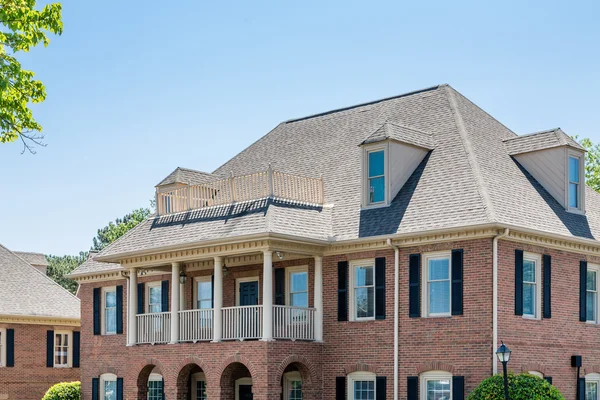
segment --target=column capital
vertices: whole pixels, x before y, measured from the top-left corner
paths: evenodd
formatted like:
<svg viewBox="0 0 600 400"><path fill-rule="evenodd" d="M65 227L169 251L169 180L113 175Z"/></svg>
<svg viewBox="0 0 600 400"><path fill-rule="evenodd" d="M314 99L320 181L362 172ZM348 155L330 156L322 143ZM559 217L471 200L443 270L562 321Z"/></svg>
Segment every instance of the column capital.
<svg viewBox="0 0 600 400"><path fill-rule="evenodd" d="M173 267L181 267L181 262L172 262L171 265Z"/></svg>
<svg viewBox="0 0 600 400"><path fill-rule="evenodd" d="M224 258L223 256L214 256L213 259L213 261L218 262L222 262Z"/></svg>

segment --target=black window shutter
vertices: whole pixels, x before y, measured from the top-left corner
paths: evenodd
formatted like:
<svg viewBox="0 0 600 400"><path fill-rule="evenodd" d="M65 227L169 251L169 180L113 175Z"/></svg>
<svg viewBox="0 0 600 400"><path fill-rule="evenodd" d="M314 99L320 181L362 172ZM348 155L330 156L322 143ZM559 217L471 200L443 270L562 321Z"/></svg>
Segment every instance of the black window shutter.
<svg viewBox="0 0 600 400"><path fill-rule="evenodd" d="M99 378L92 378L92 400L99 400Z"/></svg>
<svg viewBox="0 0 600 400"><path fill-rule="evenodd" d="M515 315L523 315L523 250L518 250L518 248L515 252Z"/></svg>
<svg viewBox="0 0 600 400"><path fill-rule="evenodd" d="M162 381L161 390L161 394L162 394L161 398L164 399L165 399L164 377L163 376L161 383Z"/></svg>
<svg viewBox="0 0 600 400"><path fill-rule="evenodd" d="M586 322L587 318L586 292L587 288L587 261L582 260L580 263L580 291L579 295L580 303L580 321Z"/></svg>
<svg viewBox="0 0 600 400"><path fill-rule="evenodd" d="M544 378L548 383L552 385L552 377L548 376L545 376Z"/></svg>
<svg viewBox="0 0 600 400"><path fill-rule="evenodd" d="M123 334L123 286L120 285L116 287L116 334Z"/></svg>
<svg viewBox="0 0 600 400"><path fill-rule="evenodd" d="M585 400L585 378L578 378L577 396L578 400Z"/></svg>
<svg viewBox="0 0 600 400"><path fill-rule="evenodd" d="M407 400L418 400L418 377L410 376L408 377L407 378Z"/></svg>
<svg viewBox="0 0 600 400"><path fill-rule="evenodd" d="M451 315L463 315L463 253L464 253L462 249L452 250L452 296L451 302L452 300L452 310Z"/></svg>
<svg viewBox="0 0 600 400"><path fill-rule="evenodd" d="M78 331L74 331L73 334L73 360L72 364L73 368L79 368L80 366L80 332Z"/></svg>
<svg viewBox="0 0 600 400"><path fill-rule="evenodd" d="M53 366L54 350L54 331L52 330L48 330L47 333L47 362L47 366L48 368L52 368Z"/></svg>
<svg viewBox="0 0 600 400"><path fill-rule="evenodd" d="M211 308L214 308L214 275L215 274L211 275ZM195 305L191 308L196 308L196 305ZM197 288L192 289L195 290L197 290Z"/></svg>
<svg viewBox="0 0 600 400"><path fill-rule="evenodd" d="M543 276L544 283L543 286L543 318L551 318L551 255L543 255L543 269L544 267Z"/></svg>
<svg viewBox="0 0 600 400"><path fill-rule="evenodd" d="M14 367L14 329L7 329L6 332L6 366L9 367Z"/></svg>
<svg viewBox="0 0 600 400"><path fill-rule="evenodd" d="M274 305L285 305L285 268L276 268L274 271L275 288L274 295Z"/></svg>
<svg viewBox="0 0 600 400"><path fill-rule="evenodd" d="M420 317L421 312L420 289L420 284L421 254L413 254L409 256L409 317Z"/></svg>
<svg viewBox="0 0 600 400"><path fill-rule="evenodd" d="M339 261L338 264L338 321L348 321L348 261Z"/></svg>
<svg viewBox="0 0 600 400"><path fill-rule="evenodd" d="M344 377L336 377L336 392L335 399L338 400L346 400L346 378Z"/></svg>
<svg viewBox="0 0 600 400"><path fill-rule="evenodd" d="M455 400L464 400L465 396L464 391L464 377L462 376L453 376L452 381L453 379L452 386L452 399Z"/></svg>
<svg viewBox="0 0 600 400"><path fill-rule="evenodd" d="M385 376L377 376L376 379L376 394L375 398L378 399L383 399L385 400L387 398L386 393L386 384L387 380Z"/></svg>
<svg viewBox="0 0 600 400"><path fill-rule="evenodd" d="M143 283L138 283L137 288L137 314L144 314L145 312L144 308L145 296L145 284Z"/></svg>
<svg viewBox="0 0 600 400"><path fill-rule="evenodd" d="M164 312L168 312L169 310L169 280L165 280L161 282L161 311Z"/></svg>
<svg viewBox="0 0 600 400"><path fill-rule="evenodd" d="M386 261L385 257L375 258L375 313L376 319L381 320L386 318Z"/></svg>
<svg viewBox="0 0 600 400"><path fill-rule="evenodd" d="M123 388L124 390L123 383L123 378L117 378L117 400L123 400Z"/></svg>
<svg viewBox="0 0 600 400"><path fill-rule="evenodd" d="M100 335L101 333L100 311L101 297L100 299L101 293L101 288L94 288L93 291L93 335Z"/></svg>

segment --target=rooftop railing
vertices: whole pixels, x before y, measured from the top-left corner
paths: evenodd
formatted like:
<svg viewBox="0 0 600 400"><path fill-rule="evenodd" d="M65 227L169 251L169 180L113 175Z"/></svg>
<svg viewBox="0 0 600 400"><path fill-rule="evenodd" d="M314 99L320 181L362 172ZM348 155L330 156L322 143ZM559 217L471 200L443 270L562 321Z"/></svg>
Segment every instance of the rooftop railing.
<svg viewBox="0 0 600 400"><path fill-rule="evenodd" d="M190 185L163 192L157 191L156 196L157 211L159 215L171 214L214 206L230 204L237 202L256 200L269 197L309 204L322 205L324 200L323 178L313 178L294 175L276 171L270 168L266 171L242 176L235 176L198 185Z"/></svg>

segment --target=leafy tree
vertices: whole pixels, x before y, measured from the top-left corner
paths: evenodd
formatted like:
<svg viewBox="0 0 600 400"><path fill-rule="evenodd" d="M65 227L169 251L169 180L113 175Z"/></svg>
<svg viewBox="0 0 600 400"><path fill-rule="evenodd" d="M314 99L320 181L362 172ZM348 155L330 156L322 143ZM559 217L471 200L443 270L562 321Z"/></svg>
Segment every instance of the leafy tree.
<svg viewBox="0 0 600 400"><path fill-rule="evenodd" d="M15 56L19 51L27 52L42 42L47 47L49 43L48 33L62 35L63 27L61 16L62 7L60 3L46 5L41 11L35 9L36 0L0 0L0 23L4 29L0 29L0 143L13 142L19 138L23 141L24 148L33 153L33 144L40 144L43 137L39 133L43 128L33 117L29 104L45 101L46 93L45 88L42 82L34 79L34 72L23 69Z"/></svg>
<svg viewBox="0 0 600 400"><path fill-rule="evenodd" d="M151 214L151 210L148 208L139 208L121 218L117 218L114 222L110 222L106 227L99 229L97 235L93 240L92 250L99 251L122 236L128 231L147 218Z"/></svg>
<svg viewBox="0 0 600 400"><path fill-rule="evenodd" d="M600 144L594 144L589 138L585 138L580 141L581 145L587 150L585 164L585 170L586 184L598 192L600 192Z"/></svg>
<svg viewBox="0 0 600 400"><path fill-rule="evenodd" d="M511 400L564 400L564 398L557 388L553 386L543 379L530 374L525 373L516 375L509 372L508 378L509 390L509 396ZM504 400L504 385L503 376L499 374L483 380L480 384L467 398L467 400Z"/></svg>
<svg viewBox="0 0 600 400"><path fill-rule="evenodd" d="M42 399L43 400L80 400L81 396L81 387L80 382L64 382L53 385L46 393Z"/></svg>
<svg viewBox="0 0 600 400"><path fill-rule="evenodd" d="M75 294L77 290L77 282L64 276L70 273L87 259L88 253L86 252L80 252L78 256L64 255L65 256L46 255L49 264L47 268L47 275L56 282L72 293Z"/></svg>

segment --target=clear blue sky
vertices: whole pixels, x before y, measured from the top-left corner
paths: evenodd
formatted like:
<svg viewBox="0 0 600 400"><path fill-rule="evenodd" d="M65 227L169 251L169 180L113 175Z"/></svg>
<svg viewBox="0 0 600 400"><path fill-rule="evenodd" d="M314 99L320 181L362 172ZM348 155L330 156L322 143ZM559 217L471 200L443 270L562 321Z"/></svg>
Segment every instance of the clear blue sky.
<svg viewBox="0 0 600 400"><path fill-rule="evenodd" d="M211 171L264 134L281 121L447 82L519 134L560 126L567 132L600 141L600 23L600 2L515 1L489 2L377 2L183 1L64 0L64 35L54 38L48 48L37 49L21 58L26 67L34 70L47 87L48 99L35 107L35 115L43 125L47 147L38 149L37 155L21 154L22 144L0 145L2 178L0 202L0 242L11 249L71 255L89 248L97 229L137 207L149 205L156 183L178 166Z"/></svg>

